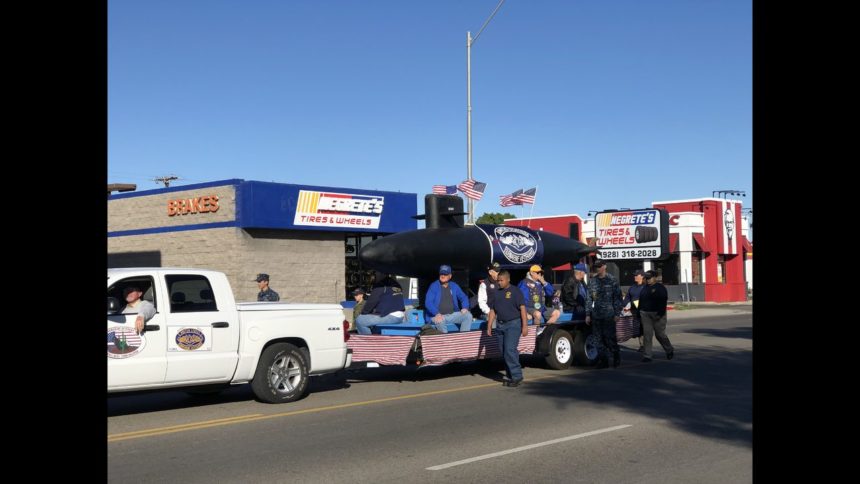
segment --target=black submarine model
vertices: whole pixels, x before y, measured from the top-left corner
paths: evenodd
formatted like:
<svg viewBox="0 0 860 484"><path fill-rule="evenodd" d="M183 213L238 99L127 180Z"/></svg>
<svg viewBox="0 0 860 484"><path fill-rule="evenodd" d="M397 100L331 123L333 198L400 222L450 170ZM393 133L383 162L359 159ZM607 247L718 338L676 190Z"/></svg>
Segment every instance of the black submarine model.
<svg viewBox="0 0 860 484"><path fill-rule="evenodd" d="M449 264L455 271L468 271L472 278L479 275L485 275L487 267L497 261L503 269L520 272L535 264L548 268L578 261L589 254L597 252L599 248L556 234L522 227L487 224L464 226L463 199L455 195L439 195L427 194L425 198L425 215L419 215L414 218L426 220L427 228L397 233L377 239L362 247L358 255L361 262L365 267L386 273L425 279L437 279L440 265Z"/></svg>

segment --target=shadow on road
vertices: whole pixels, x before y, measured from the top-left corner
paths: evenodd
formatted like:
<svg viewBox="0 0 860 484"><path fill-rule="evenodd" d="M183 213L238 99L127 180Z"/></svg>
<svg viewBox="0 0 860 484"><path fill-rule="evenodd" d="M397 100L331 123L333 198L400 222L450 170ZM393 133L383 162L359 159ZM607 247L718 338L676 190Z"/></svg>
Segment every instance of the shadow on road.
<svg viewBox="0 0 860 484"><path fill-rule="evenodd" d="M195 395L182 390L171 390L144 392L132 392L109 395L107 402L107 416L109 417L204 406L254 400L259 401L253 393L249 383L230 387L216 393L199 395ZM309 393L317 393L348 388L349 384L341 374L327 374L311 377L309 383Z"/></svg>
<svg viewBox="0 0 860 484"><path fill-rule="evenodd" d="M409 381L429 381L456 376L475 375L484 377L491 381L502 381L502 373L505 367L501 359L495 360L483 360L464 362L457 362L439 366L426 366L422 367L410 366L396 366L349 370L345 373L348 380L356 382L367 381L394 381L398 382ZM527 357L523 357L523 363L527 364Z"/></svg>
<svg viewBox="0 0 860 484"><path fill-rule="evenodd" d="M701 334L718 337L729 338L737 338L752 339L753 336L752 331L752 327L739 327L723 329L712 329L708 328L690 329L685 330L684 332L689 333Z"/></svg>
<svg viewBox="0 0 860 484"><path fill-rule="evenodd" d="M581 373L529 383L521 387L522 391L553 399L560 408L573 412L582 403L612 406L664 420L681 429L697 435L737 442L752 447L752 352L748 350L719 350L701 347L687 352L677 349L675 359L667 361L657 346L653 363L641 363L639 352L622 351L622 366L618 369L586 370Z"/></svg>

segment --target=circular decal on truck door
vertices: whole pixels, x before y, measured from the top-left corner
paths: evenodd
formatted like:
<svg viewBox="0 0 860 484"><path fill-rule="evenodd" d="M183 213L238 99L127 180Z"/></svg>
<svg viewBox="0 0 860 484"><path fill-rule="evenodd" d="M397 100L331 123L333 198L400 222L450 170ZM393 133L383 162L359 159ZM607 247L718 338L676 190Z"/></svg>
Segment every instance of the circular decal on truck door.
<svg viewBox="0 0 860 484"><path fill-rule="evenodd" d="M126 358L134 356L143 350L146 344L146 338L142 335L138 335L133 327L117 326L107 329L107 356L110 358Z"/></svg>
<svg viewBox="0 0 860 484"><path fill-rule="evenodd" d="M183 328L177 332L175 340L178 347L184 350L194 350L199 348L205 343L205 335L199 330L195 328Z"/></svg>

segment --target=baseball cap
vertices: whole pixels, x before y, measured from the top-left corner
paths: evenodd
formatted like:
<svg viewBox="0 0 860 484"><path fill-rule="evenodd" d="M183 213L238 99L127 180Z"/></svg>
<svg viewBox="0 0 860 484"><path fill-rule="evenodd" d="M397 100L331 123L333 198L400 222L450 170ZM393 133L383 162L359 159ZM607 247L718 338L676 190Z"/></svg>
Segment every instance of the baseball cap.
<svg viewBox="0 0 860 484"><path fill-rule="evenodd" d="M645 273L643 270L639 269L638 269L633 272L634 277L635 276L644 275Z"/></svg>
<svg viewBox="0 0 860 484"><path fill-rule="evenodd" d="M582 263L579 263L575 265L574 268L575 271L588 272L587 267L586 265Z"/></svg>
<svg viewBox="0 0 860 484"><path fill-rule="evenodd" d="M593 264L593 268L598 268L606 265L606 261L602 259L597 259Z"/></svg>
<svg viewBox="0 0 860 484"><path fill-rule="evenodd" d="M651 270L644 272L644 277L647 279L653 278L657 276L656 272Z"/></svg>
<svg viewBox="0 0 860 484"><path fill-rule="evenodd" d="M448 265L441 265L439 269L439 274L442 275L449 275L453 272L452 271L451 267Z"/></svg>
<svg viewBox="0 0 860 484"><path fill-rule="evenodd" d="M259 282L265 280L265 281L269 281L269 275L265 273L259 273L256 277L254 281L255 282Z"/></svg>
<svg viewBox="0 0 860 484"><path fill-rule="evenodd" d="M534 264L536 265L532 265L529 270L531 272L542 272L542 269L540 265L538 265Z"/></svg>
<svg viewBox="0 0 860 484"><path fill-rule="evenodd" d="M353 296L354 295L365 295L366 293L364 289L360 288L357 288L352 291Z"/></svg>
<svg viewBox="0 0 860 484"><path fill-rule="evenodd" d="M501 266L500 263L496 262L494 262L487 266L487 270L493 270L498 272L501 270Z"/></svg>

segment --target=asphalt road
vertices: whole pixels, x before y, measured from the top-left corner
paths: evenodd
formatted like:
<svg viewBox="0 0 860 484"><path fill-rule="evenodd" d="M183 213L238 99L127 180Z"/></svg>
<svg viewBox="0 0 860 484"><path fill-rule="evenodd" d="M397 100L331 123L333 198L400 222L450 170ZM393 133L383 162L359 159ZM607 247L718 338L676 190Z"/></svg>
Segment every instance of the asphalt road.
<svg viewBox="0 0 860 484"><path fill-rule="evenodd" d="M293 404L269 405L255 401L247 384L214 396L192 397L178 391L119 396L108 398L108 476L110 482L327 482L612 482L663 483L752 482L752 309L749 304L669 312L669 334L676 351L674 360L668 362L655 340L654 362L641 363L635 339L623 344L621 368L598 370L576 367L563 371L546 369L538 359L524 357L526 382L519 388L505 388L499 383L503 370L502 362L479 362L418 369L380 368L312 378L310 396Z"/></svg>

